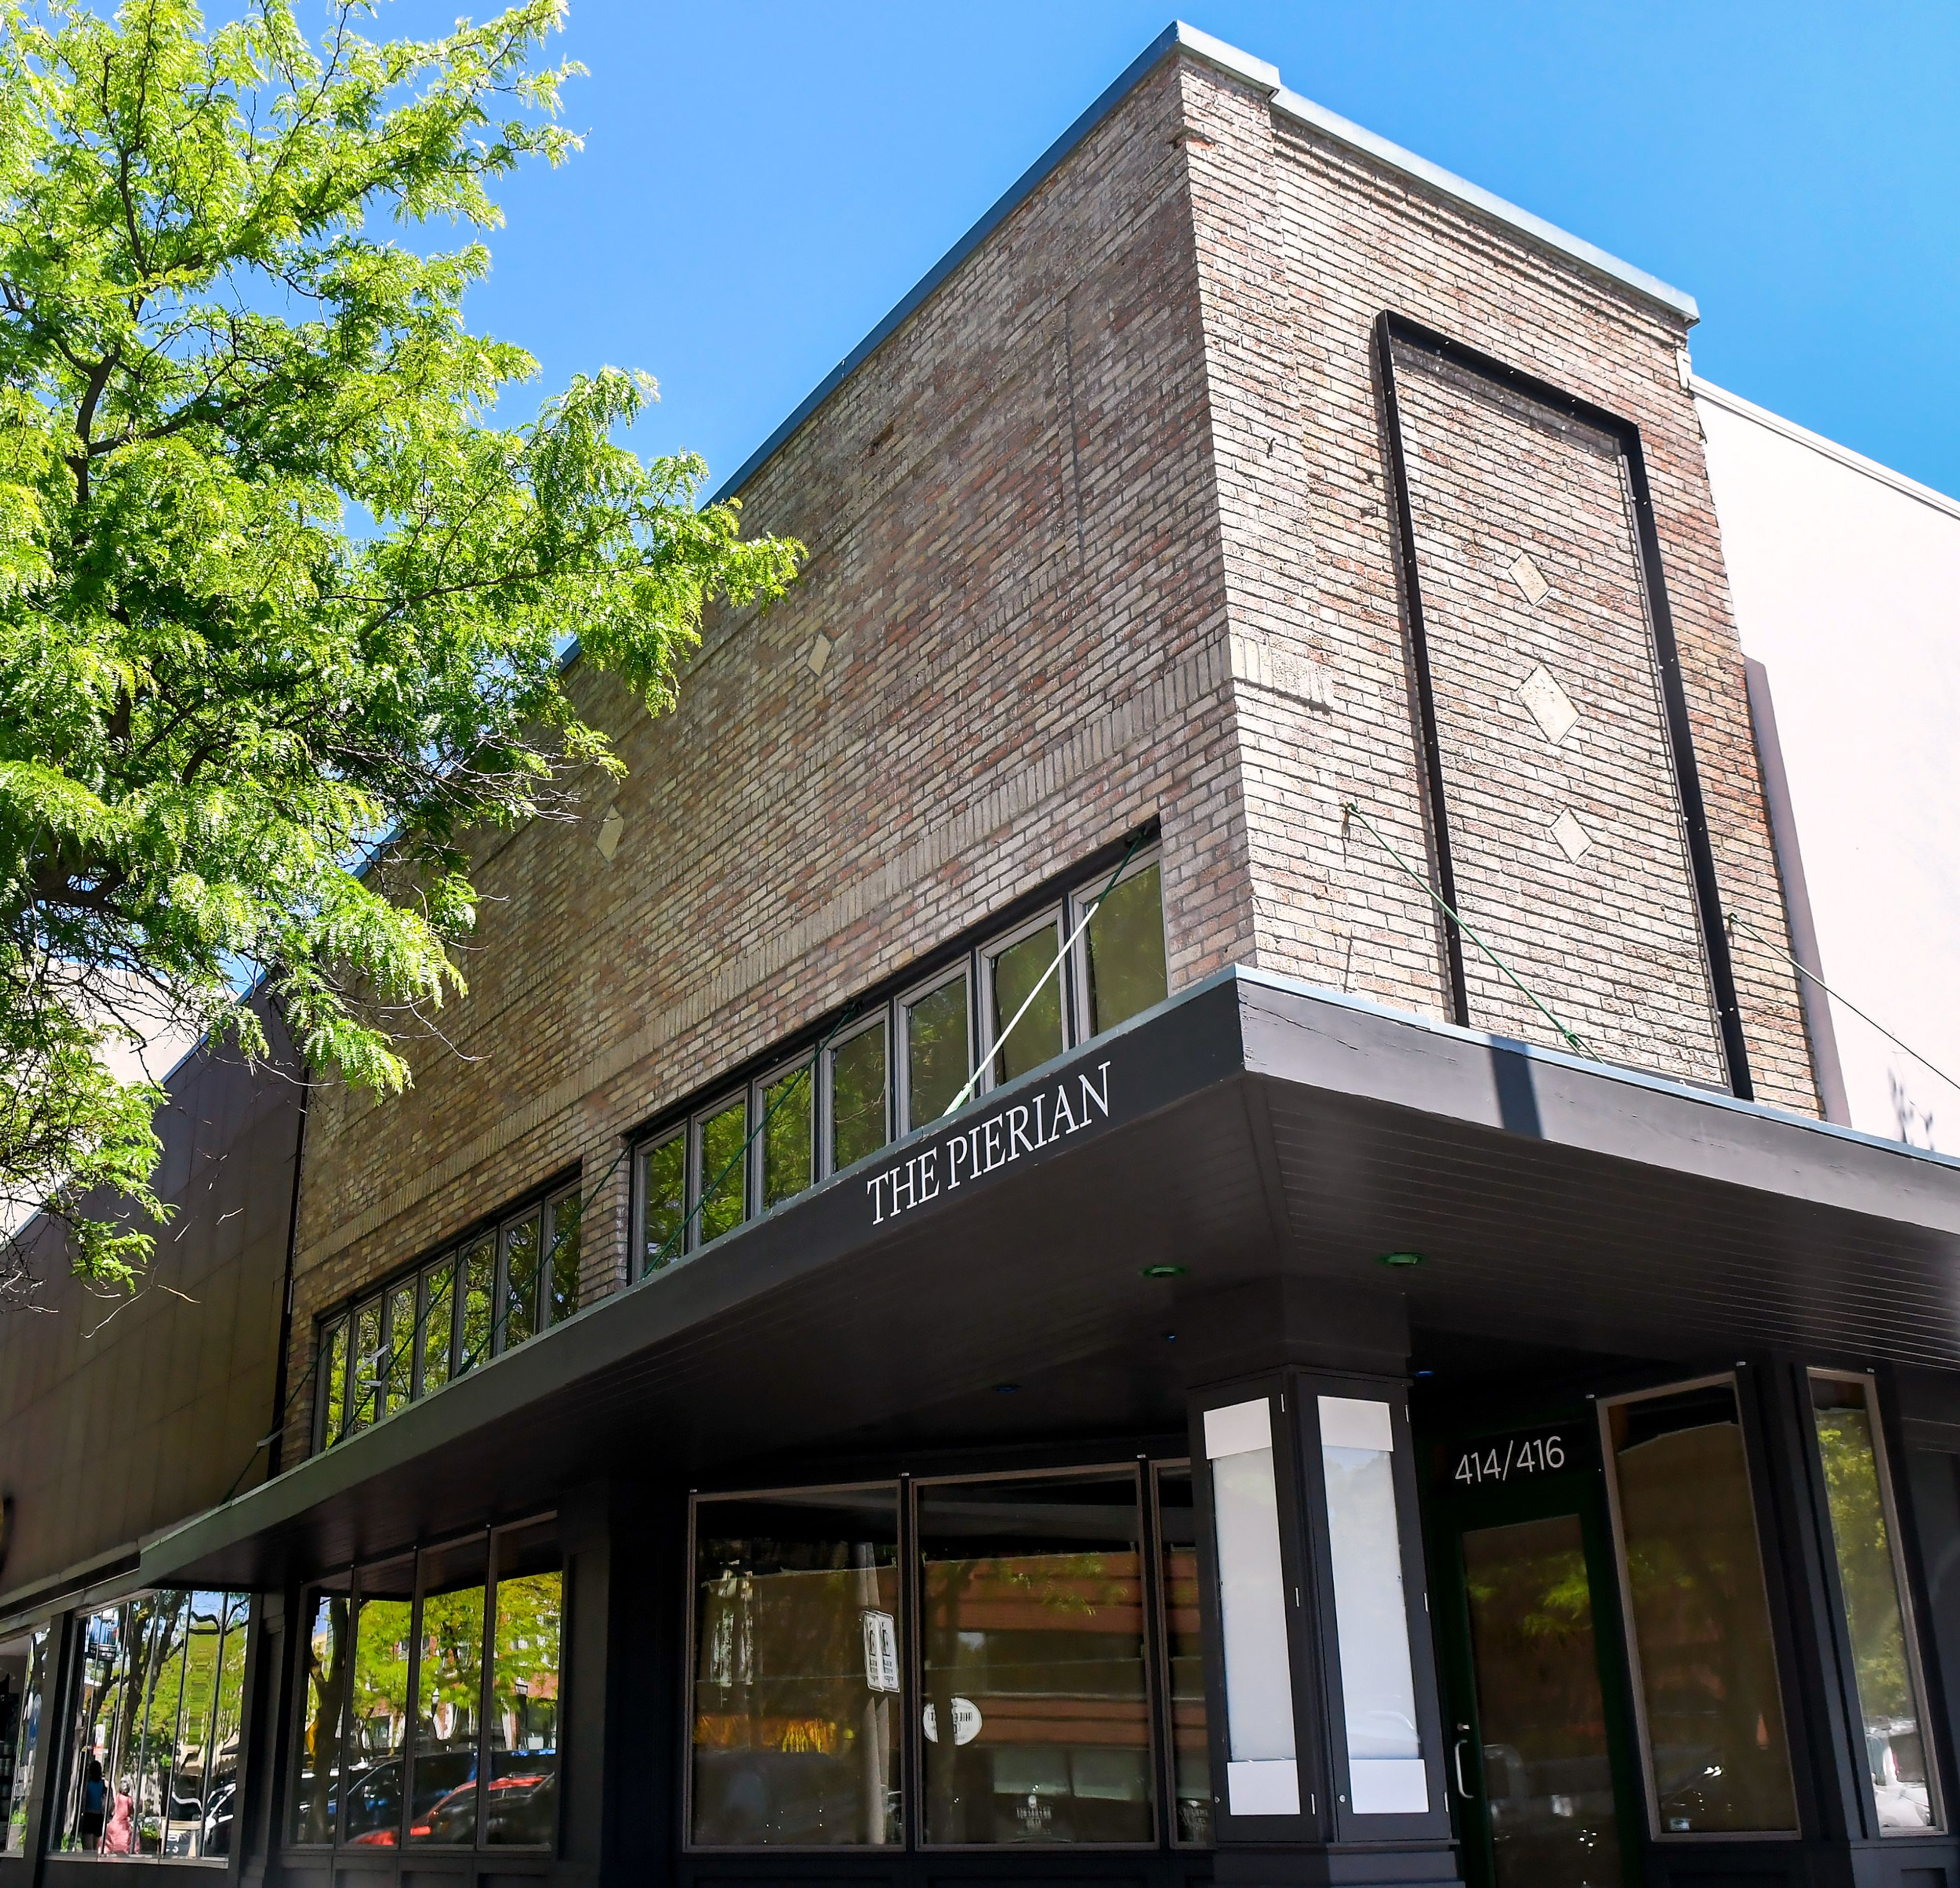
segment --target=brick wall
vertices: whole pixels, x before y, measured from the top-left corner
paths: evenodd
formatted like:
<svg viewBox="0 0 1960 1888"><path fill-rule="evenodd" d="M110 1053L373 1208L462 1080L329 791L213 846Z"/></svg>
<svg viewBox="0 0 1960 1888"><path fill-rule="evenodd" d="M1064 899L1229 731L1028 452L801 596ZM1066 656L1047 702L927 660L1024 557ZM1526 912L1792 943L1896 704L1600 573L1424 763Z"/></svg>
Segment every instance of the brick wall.
<svg viewBox="0 0 1960 1888"><path fill-rule="evenodd" d="M711 625L673 715L650 722L601 678L578 681L632 769L575 826L539 822L505 841L483 867L484 915L447 1054L424 1053L410 1097L377 1107L330 1095L316 1110L301 1211L295 1358L323 1307L574 1160L592 1185L612 1170L589 1224L587 1291L609 1290L624 1275L627 1193L619 1136L663 1106L1152 816L1161 820L1170 976L1179 985L1251 954L1252 938L1189 209L1176 129L1178 68L1165 65L1146 81L752 479L743 495L747 527L794 533L812 552L797 592L768 612L726 613ZM593 842L608 803L622 821L609 865ZM819 677L807 659L819 632L833 645Z"/></svg>
<svg viewBox="0 0 1960 1888"><path fill-rule="evenodd" d="M569 822L538 821L485 852L483 916L448 1040L419 1056L413 1094L378 1107L327 1093L314 1107L301 1205L294 1374L304 1370L316 1313L574 1164L588 1189L587 1295L623 1279L628 1199L623 1136L656 1112L1153 815L1160 819L1172 987L1237 960L1436 1015L1447 1008L1442 935L1425 895L1341 819L1351 798L1414 859L1427 832L1368 336L1379 311L1397 308L1637 422L1645 442L1724 896L1772 937L1783 925L1719 550L1674 317L1282 120L1260 92L1179 54L1143 80L752 477L743 495L748 525L800 536L812 552L803 581L783 604L713 620L673 714L651 721L601 677L574 683L632 769ZM1561 571L1561 599L1620 581L1620 592L1561 622L1567 685L1624 726L1625 761L1583 782L1603 842L1631 833L1631 895L1668 943L1666 985L1647 981L1648 932L1615 928L1603 890L1580 925L1520 924L1516 946L1631 1059L1702 1074L1710 1052L1653 747L1637 688L1610 478L1571 452L1550 453L1479 544L1525 528L1558 539L1564 508L1583 513L1583 581ZM1814 1108L1794 989L1744 967L1742 1000L1759 1094ZM1508 830L1542 823L1491 804L1478 896L1501 900ZM1436 515L1446 534L1498 489L1460 471ZM1465 697L1456 751L1466 779L1484 769L1479 734ZM1500 641L1523 626L1507 600L1488 631ZM1502 422L1482 415L1484 451L1503 450ZM1491 1019L1529 1036L1546 1033L1495 1007Z"/></svg>
<svg viewBox="0 0 1960 1888"><path fill-rule="evenodd" d="M1649 476L1723 904L1780 942L1784 922L1700 433L1680 368L1687 333L1680 317L1338 143L1271 104L1265 91L1192 61L1181 76L1220 508L1259 963L1433 1016L1449 1012L1443 940L1426 899L1341 813L1351 800L1412 862L1427 859L1428 826L1396 564L1372 330L1383 310L1398 312L1637 425ZM1604 1054L1674 1075L1719 1080L1707 978L1684 885L1672 776L1657 748L1651 657L1634 587L1624 496L1598 456L1543 450L1542 434L1418 383L1411 397L1422 447L1488 455L1482 474L1415 457L1435 579L1479 571L1483 633L1509 672L1532 614L1487 578L1500 547L1527 529L1585 550L1554 586L1567 682L1615 738L1577 746L1582 779L1531 779L1532 768L1560 771L1542 740L1527 755L1508 689L1451 719L1446 762L1462 788L1478 915L1497 923L1527 975L1579 1012ZM1748 1054L1758 1098L1817 1113L1794 974L1756 952L1736 965ZM1473 1022L1562 1047L1542 1017L1482 969L1471 977ZM1609 835L1574 867L1545 846L1553 791L1583 799ZM1477 610L1446 587L1443 639L1470 634Z"/></svg>

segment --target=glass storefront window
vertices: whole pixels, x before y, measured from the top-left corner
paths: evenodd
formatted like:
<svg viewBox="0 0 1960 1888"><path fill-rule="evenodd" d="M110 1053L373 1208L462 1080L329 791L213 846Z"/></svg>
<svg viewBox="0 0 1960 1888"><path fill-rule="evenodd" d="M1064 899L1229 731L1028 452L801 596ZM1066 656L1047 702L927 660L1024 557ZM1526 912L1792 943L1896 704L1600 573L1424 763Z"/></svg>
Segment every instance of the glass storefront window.
<svg viewBox="0 0 1960 1888"><path fill-rule="evenodd" d="M687 1135L676 1132L641 1154L639 1195L642 1220L642 1246L640 1269L642 1275L664 1268L682 1256L685 1246Z"/></svg>
<svg viewBox="0 0 1960 1888"><path fill-rule="evenodd" d="M1058 918L1050 917L1026 935L985 957L990 1036L1000 1046L992 1056L991 1077L996 1084L1010 1081L1060 1055L1064 1047L1064 989L1062 973L1056 961L1063 943ZM1012 1033L1001 1039L1012 1023Z"/></svg>
<svg viewBox="0 0 1960 1888"><path fill-rule="evenodd" d="M28 1810L40 1744L40 1731L52 1633L44 1626L33 1631L22 1648L24 1669L14 1731L11 1775L5 1839L5 1853L24 1853Z"/></svg>
<svg viewBox="0 0 1960 1888"><path fill-rule="evenodd" d="M1430 1807L1426 1766L1417 1722L1408 1620L1394 1479L1395 1410L1386 1401L1322 1396L1317 1399L1352 1811L1357 1814L1424 1814Z"/></svg>
<svg viewBox="0 0 1960 1888"><path fill-rule="evenodd" d="M761 1133L761 1210L765 1211L807 1189L812 1182L813 1103L812 1069L807 1061L758 1086L758 1119L765 1122Z"/></svg>
<svg viewBox="0 0 1960 1888"><path fill-rule="evenodd" d="M1160 866L1154 861L1124 877L1095 909L1085 934L1083 958L1088 1032L1092 1036L1107 1030L1166 998L1168 989ZM1083 904L1102 893L1101 884L1079 895Z"/></svg>
<svg viewBox="0 0 1960 1888"><path fill-rule="evenodd" d="M411 1846L470 1845L474 1839L488 1565L487 1536L479 1536L423 1555L421 1610L416 1634L418 1653L408 1838Z"/></svg>
<svg viewBox="0 0 1960 1888"><path fill-rule="evenodd" d="M902 1004L907 1129L914 1129L939 1118L955 1100L969 1078L969 1033L966 975L962 971L933 989Z"/></svg>
<svg viewBox="0 0 1960 1888"><path fill-rule="evenodd" d="M1921 1832L1938 1826L1940 1810L1925 1740L1923 1694L1885 1473L1873 1384L1868 1377L1812 1371L1808 1381L1879 1828L1885 1835Z"/></svg>
<svg viewBox="0 0 1960 1888"><path fill-rule="evenodd" d="M745 1148L749 1131L746 1094L740 1095L700 1119L698 1123L699 1209L696 1231L697 1243L703 1246L740 1225L746 1215L747 1197Z"/></svg>
<svg viewBox="0 0 1960 1888"><path fill-rule="evenodd" d="M342 1705L347 1682L352 1624L351 1582L345 1575L308 1590L301 1612L305 1665L301 1686L301 1724L297 1749L290 1839L297 1844L329 1844L334 1839L338 1809Z"/></svg>
<svg viewBox="0 0 1960 1888"><path fill-rule="evenodd" d="M497 1538L494 1649L488 1730L491 1750L484 1836L488 1845L501 1847L550 1847L555 1840L558 1801L559 1674L562 1648L563 1584L555 1530L545 1526L504 1533Z"/></svg>
<svg viewBox="0 0 1960 1888"><path fill-rule="evenodd" d="M56 1820L53 1846L58 1851L97 1856L192 1859L228 1854L239 1769L236 1717L226 1730L225 1700L232 1690L240 1703L250 1604L243 1595L174 1590L147 1593L78 1619L81 1655L72 1695L71 1745L62 1800L49 1807Z"/></svg>
<svg viewBox="0 0 1960 1888"><path fill-rule="evenodd" d="M408 1559L362 1572L359 1581L342 1749L339 1840L345 1845L381 1848L398 1845L402 1824L409 1707L409 1667L412 1629L414 1565Z"/></svg>
<svg viewBox="0 0 1960 1888"><path fill-rule="evenodd" d="M695 1508L690 1840L697 1846L822 1846L895 1844L902 1840L898 1737L901 1661L896 1488L885 1486L698 1501Z"/></svg>
<svg viewBox="0 0 1960 1888"><path fill-rule="evenodd" d="M1174 1807L1173 1839L1179 1843L1208 1846L1214 1839L1206 1700L1202 1657L1197 1524L1192 1472L1187 1466L1162 1468L1157 1476L1157 1511L1162 1557L1161 1574Z"/></svg>
<svg viewBox="0 0 1960 1888"><path fill-rule="evenodd" d="M936 1845L1149 1843L1156 1839L1153 1777L1144 1647L1141 1521L1137 1475L1125 1473L933 1484L918 1490L925 1840Z"/></svg>
<svg viewBox="0 0 1960 1888"><path fill-rule="evenodd" d="M882 1015L829 1051L829 1170L835 1173L881 1149L889 1140L887 1105L888 1075L885 1020Z"/></svg>
<svg viewBox="0 0 1960 1888"><path fill-rule="evenodd" d="M1735 1381L1727 1378L1602 1404L1645 1759L1659 1835L1793 1832L1798 1825L1765 1583Z"/></svg>

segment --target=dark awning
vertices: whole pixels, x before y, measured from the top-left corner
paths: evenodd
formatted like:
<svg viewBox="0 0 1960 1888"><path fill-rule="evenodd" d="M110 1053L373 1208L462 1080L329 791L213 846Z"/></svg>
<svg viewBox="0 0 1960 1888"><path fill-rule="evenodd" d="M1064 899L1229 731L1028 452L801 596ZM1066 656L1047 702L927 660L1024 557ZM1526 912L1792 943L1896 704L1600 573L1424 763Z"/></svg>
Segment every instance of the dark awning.
<svg viewBox="0 0 1960 1888"><path fill-rule="evenodd" d="M1230 970L722 1239L706 1253L616 1294L376 1428L145 1546L143 1578L266 1587L301 1573L549 1504L574 1479L632 1469L676 1485L705 1484L767 1457L929 1449L1014 1434L1131 1434L1182 1425L1181 1380L1167 1336L1199 1294L1281 1274L1397 1285L1417 1328L1667 1360L1790 1346L1839 1360L1960 1363L1960 1163L1745 1103L1373 1008L1264 974ZM1424 1254L1421 1266L1389 1275L1376 1261L1398 1249ZM1039 1394L995 1395L1009 1381Z"/></svg>

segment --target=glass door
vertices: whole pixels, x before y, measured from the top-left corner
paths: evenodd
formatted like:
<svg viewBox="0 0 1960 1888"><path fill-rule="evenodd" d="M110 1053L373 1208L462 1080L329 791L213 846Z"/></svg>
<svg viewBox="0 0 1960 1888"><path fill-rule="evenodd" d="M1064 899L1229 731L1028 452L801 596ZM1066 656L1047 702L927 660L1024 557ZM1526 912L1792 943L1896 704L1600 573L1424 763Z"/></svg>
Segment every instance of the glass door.
<svg viewBox="0 0 1960 1888"><path fill-rule="evenodd" d="M1448 1720L1449 1790L1463 1841L1463 1866L1470 1888L1632 1888L1640 1877L1632 1842L1638 1799L1631 1794L1624 1692L1615 1654L1608 1538L1587 1419L1567 1426L1456 1441L1436 1450L1431 1528Z"/></svg>

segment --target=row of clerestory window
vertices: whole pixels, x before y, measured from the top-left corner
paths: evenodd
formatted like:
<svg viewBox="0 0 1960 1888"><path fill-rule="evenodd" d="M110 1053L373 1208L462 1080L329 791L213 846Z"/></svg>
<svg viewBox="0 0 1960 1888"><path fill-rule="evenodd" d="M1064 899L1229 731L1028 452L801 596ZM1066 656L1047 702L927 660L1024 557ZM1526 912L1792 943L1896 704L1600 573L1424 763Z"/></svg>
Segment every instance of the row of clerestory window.
<svg viewBox="0 0 1960 1888"><path fill-rule="evenodd" d="M580 1199L575 1186L509 1217L322 1323L317 1353L316 1449L324 1449L366 1428L576 1312L579 1307Z"/></svg>
<svg viewBox="0 0 1960 1888"><path fill-rule="evenodd" d="M892 998L854 1014L831 1036L648 1135L636 1150L634 1194L635 1276L657 1272L943 1115L963 1094L1008 1083L1163 1001L1168 985L1160 856L1154 847L1058 896L1051 906L986 938Z"/></svg>

